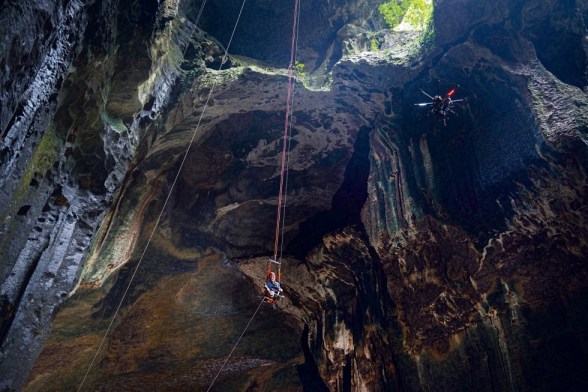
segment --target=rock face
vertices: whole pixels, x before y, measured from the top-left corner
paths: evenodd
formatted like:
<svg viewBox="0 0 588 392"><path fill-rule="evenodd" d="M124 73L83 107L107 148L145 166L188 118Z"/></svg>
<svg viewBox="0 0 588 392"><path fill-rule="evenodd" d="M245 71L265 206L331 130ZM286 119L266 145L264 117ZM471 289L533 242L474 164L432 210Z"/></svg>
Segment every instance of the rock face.
<svg viewBox="0 0 588 392"><path fill-rule="evenodd" d="M588 54L586 38L587 2L436 0L434 16L434 45L418 49L416 32L387 30L376 10L379 2L342 0L302 4L297 56L305 71L296 75L290 133L281 266L285 297L276 308L259 301L269 257L273 256L288 76L287 67L293 3L254 1L241 11L241 1L209 1L200 13L201 2L140 0L131 2L70 0L56 3L7 1L1 20L16 20L12 29L2 22L0 62L2 69L0 200L1 225L0 390L142 389L156 384L161 390L219 390L407 391L586 390L583 371L588 365L587 303L588 207ZM467 99L444 126L412 104L423 100L420 88L431 93L458 85L457 96ZM233 41L229 41L237 15L241 15Z"/></svg>

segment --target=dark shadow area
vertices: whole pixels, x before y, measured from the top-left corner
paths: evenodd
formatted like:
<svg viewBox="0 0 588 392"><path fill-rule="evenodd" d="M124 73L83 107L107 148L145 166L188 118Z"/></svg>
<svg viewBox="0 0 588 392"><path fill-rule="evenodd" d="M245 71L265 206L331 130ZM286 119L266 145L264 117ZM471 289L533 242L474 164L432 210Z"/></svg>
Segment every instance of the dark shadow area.
<svg viewBox="0 0 588 392"><path fill-rule="evenodd" d="M305 362L301 365L297 365L297 370L303 386L303 391L308 392L329 392L328 388L320 376L317 365L308 345L309 329L308 325L305 324L301 339L301 346L304 354Z"/></svg>
<svg viewBox="0 0 588 392"><path fill-rule="evenodd" d="M588 367L588 297L588 291L584 290L581 292L570 294L561 302L552 304L538 311L526 306L521 309L525 321L528 338L525 348L530 350L523 365L523 376L527 387L531 390L541 390L584 391L588 390L588 379L584 376L584 372Z"/></svg>
<svg viewBox="0 0 588 392"><path fill-rule="evenodd" d="M303 259L306 254L319 243L325 235L345 226L354 225L363 227L360 214L368 195L367 188L367 182L370 170L369 155L370 148L369 139L371 128L361 128L358 133L354 146L354 152L347 165L342 185L333 197L331 210L320 213L301 224L299 233L287 246L287 251L299 258Z"/></svg>
<svg viewBox="0 0 588 392"><path fill-rule="evenodd" d="M22 216L26 216L31 207L31 205L24 205L18 210L17 215Z"/></svg>
<svg viewBox="0 0 588 392"><path fill-rule="evenodd" d="M5 295L0 296L0 345L3 345L7 333L12 323L14 315L15 307L9 300L7 295L3 294Z"/></svg>

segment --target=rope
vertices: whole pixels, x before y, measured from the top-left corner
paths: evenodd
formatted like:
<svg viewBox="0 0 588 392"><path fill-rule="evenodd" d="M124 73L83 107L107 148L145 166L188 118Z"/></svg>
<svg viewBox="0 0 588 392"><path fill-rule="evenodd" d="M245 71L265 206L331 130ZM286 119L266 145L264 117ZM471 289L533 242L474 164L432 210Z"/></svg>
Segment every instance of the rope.
<svg viewBox="0 0 588 392"><path fill-rule="evenodd" d="M95 362L100 351L111 329L115 319L124 301L149 246L174 189L182 169L189 153L207 107L214 89L214 85L211 87L198 121L185 152L180 165L176 174L161 210L142 253L119 303L113 315L105 333L78 388L78 392L81 390L90 371ZM228 54L228 50L231 44L245 4L247 0L243 0L241 8L237 18L231 35L227 45L220 65L218 71L222 69ZM198 23L204 6L207 3L204 1L201 6L195 25Z"/></svg>
<svg viewBox="0 0 588 392"><path fill-rule="evenodd" d="M284 222L281 222L282 208L285 216L287 180L288 180L288 172L286 162L290 163L288 152L290 148L290 139L288 137L292 129L292 116L290 108L292 103L293 81L293 67L295 55L295 46L297 42L298 24L298 12L299 0L295 0L294 19L292 37L291 54L289 68L288 90L283 141L282 160L277 212L276 235L274 246L274 260L270 259L268 266L268 275L271 270L272 261L278 263L278 271L277 280L279 283L280 277L281 263L277 261L278 250L278 246L280 235L280 223L282 223L281 230L282 245L283 247ZM227 357L207 390L209 392L218 377L226 365L243 336L265 300L263 297L256 310ZM283 249L281 247L280 252L281 259Z"/></svg>
<svg viewBox="0 0 588 392"><path fill-rule="evenodd" d="M282 218L280 252L280 261L282 258L283 254L285 226L285 216L287 200L288 189L289 171L289 154L288 152L286 163L286 172L284 192L284 199L282 211ZM290 152L293 119L292 118L294 114L290 113L290 117L288 141L288 146L287 151ZM297 53L298 45L298 29L296 27L295 40L296 42L294 51ZM280 279L281 264L279 264L278 273L278 283ZM297 18L297 27L299 26L300 13L298 13ZM292 106L294 106L294 96L292 93ZM300 0L297 1L299 4ZM293 89L295 88L293 85Z"/></svg>
<svg viewBox="0 0 588 392"><path fill-rule="evenodd" d="M286 174L286 162L288 158L288 150L290 145L288 141L289 129L291 129L291 107L293 98L293 72L296 50L299 15L299 0L294 0L295 4L293 20L290 59L288 70L288 84L286 104L286 111L283 138L283 143L281 167L280 182L278 197L277 213L276 222L274 248L274 260L278 261L278 250L280 247L280 237L283 241L283 226L281 226L282 216L282 204L284 199L284 215L285 213L285 198L284 189ZM280 282L281 264L278 264L278 272L277 281ZM271 259L268 265L268 275L271 270ZM282 237L279 235L282 231ZM280 259L282 254L280 251Z"/></svg>
<svg viewBox="0 0 588 392"><path fill-rule="evenodd" d="M206 392L210 391L216 380L226 365L236 348L242 338L259 310L264 301L263 297L253 315L245 327L243 331L239 337L237 341L228 355L225 360L223 364L217 373L212 382Z"/></svg>

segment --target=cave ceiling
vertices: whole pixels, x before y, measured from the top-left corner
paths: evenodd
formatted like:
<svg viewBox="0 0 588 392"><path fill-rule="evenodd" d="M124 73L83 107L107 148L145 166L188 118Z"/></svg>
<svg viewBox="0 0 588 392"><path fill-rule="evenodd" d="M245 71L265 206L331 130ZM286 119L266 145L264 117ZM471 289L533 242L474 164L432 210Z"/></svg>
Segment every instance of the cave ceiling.
<svg viewBox="0 0 588 392"><path fill-rule="evenodd" d="M300 1L292 78L289 71L294 1L75 0L3 2L0 8L0 136L0 390L139 390L155 386L162 390L206 390L213 382L218 390L408 391L587 390L583 374L588 356L588 84L587 1L511 1L435 0L430 30L390 29L379 10L382 0ZM260 301L270 257L279 259L284 296L275 306ZM444 122L416 104L452 89L460 102ZM282 171L285 132L287 158Z"/></svg>

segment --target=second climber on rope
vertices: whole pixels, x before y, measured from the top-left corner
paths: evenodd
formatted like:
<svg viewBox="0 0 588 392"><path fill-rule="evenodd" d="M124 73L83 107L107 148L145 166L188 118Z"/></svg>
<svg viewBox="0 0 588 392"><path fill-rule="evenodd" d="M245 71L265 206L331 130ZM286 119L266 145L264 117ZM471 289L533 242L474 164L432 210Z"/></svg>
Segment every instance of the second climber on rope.
<svg viewBox="0 0 588 392"><path fill-rule="evenodd" d="M277 300L280 296L283 291L281 287L280 288L280 283L276 279L276 274L273 272L269 272L267 280L264 287L265 291L265 296L271 299Z"/></svg>

